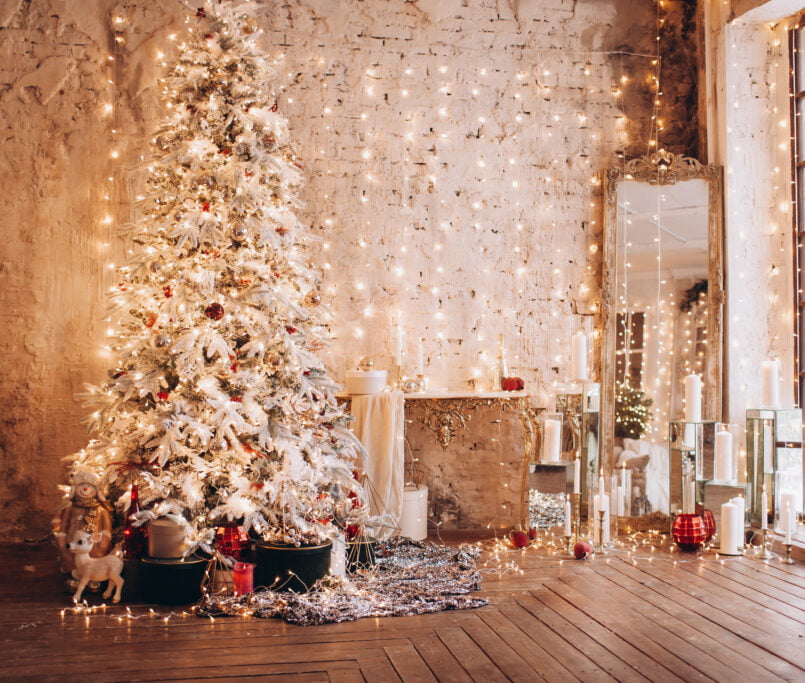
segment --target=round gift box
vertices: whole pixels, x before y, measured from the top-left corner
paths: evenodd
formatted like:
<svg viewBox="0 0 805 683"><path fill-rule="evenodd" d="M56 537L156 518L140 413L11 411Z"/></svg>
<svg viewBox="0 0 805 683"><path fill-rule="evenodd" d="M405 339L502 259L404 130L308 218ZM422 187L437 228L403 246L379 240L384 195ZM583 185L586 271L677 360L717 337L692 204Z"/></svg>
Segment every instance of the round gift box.
<svg viewBox="0 0 805 683"><path fill-rule="evenodd" d="M284 544L266 543L257 542L256 547L256 566L254 572L254 582L255 590L264 587L276 591L308 592L316 581L329 575L332 541L328 542L314 546L302 546L298 547Z"/></svg>
<svg viewBox="0 0 805 683"><path fill-rule="evenodd" d="M387 374L385 370L379 371L363 371L357 370L347 372L345 386L347 393L354 395L375 394L385 389Z"/></svg>
<svg viewBox="0 0 805 683"><path fill-rule="evenodd" d="M184 605L196 602L201 598L201 584L209 559L192 555L186 558L178 559L142 558L139 574L140 584L140 596L145 602L163 605Z"/></svg>
<svg viewBox="0 0 805 683"><path fill-rule="evenodd" d="M148 555L153 558L170 559L178 559L183 557L186 548L185 541L185 532L182 526L169 519L161 518L148 522Z"/></svg>

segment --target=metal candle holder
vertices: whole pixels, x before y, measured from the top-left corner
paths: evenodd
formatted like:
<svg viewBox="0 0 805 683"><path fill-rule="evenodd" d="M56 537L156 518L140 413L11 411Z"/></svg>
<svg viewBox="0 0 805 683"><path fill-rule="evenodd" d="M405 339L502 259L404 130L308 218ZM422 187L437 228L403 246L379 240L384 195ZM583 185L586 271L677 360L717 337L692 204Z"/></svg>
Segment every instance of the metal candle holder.
<svg viewBox="0 0 805 683"><path fill-rule="evenodd" d="M564 536L565 544L565 550L566 554L570 555L574 554L571 546L572 535L566 535Z"/></svg>
<svg viewBox="0 0 805 683"><path fill-rule="evenodd" d="M606 511L604 510L599 510L598 513L599 517L598 521L599 527L599 543L595 549L595 553L607 554L607 550L604 541L604 530Z"/></svg>
<svg viewBox="0 0 805 683"><path fill-rule="evenodd" d="M786 557L782 561L783 563L788 564L794 564L794 561L792 557L792 543L785 544L786 548Z"/></svg>
<svg viewBox="0 0 805 683"><path fill-rule="evenodd" d="M579 542L581 533L581 509L580 505L581 497L581 492L574 492L572 495L573 530L574 542Z"/></svg>

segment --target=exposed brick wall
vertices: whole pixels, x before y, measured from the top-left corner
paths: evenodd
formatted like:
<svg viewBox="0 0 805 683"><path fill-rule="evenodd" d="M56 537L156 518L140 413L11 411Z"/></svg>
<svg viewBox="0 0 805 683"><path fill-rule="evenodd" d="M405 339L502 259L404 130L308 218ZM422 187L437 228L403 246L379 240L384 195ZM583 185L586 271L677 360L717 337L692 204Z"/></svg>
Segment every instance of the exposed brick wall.
<svg viewBox="0 0 805 683"><path fill-rule="evenodd" d="M600 217L599 186L592 181L618 150L643 150L651 111L645 104L647 59L606 53L612 50L645 54L654 46L654 11L630 0L368 0L364 1L298 0L256 3L268 51L279 56L278 73L287 88L280 102L306 163L303 217L323 239L315 258L325 266L324 296L334 312L336 340L329 357L336 377L364 353L387 366L395 348L391 317L399 313L406 333L407 371L412 371L416 337L423 336L432 385L464 387L476 371L480 386L492 381L497 335L505 331L511 369L524 377L537 405L549 403L554 381L566 373L570 332L598 296ZM103 266L121 251L104 216L126 219L138 172L129 170L139 158L159 116L156 51L167 48L167 34L180 27L180 3L38 0L0 3L0 118L3 122L2 183L5 193L0 254L6 342L1 378L3 412L0 536L42 533L56 502L55 485L62 478L60 457L83 445L82 409L72 398L85 382L98 382L111 362L96 353L103 339L103 291L110 284ZM632 78L622 97L617 92L622 74ZM112 114L103 112L107 100L115 104ZM113 45L113 28L122 40Z"/></svg>

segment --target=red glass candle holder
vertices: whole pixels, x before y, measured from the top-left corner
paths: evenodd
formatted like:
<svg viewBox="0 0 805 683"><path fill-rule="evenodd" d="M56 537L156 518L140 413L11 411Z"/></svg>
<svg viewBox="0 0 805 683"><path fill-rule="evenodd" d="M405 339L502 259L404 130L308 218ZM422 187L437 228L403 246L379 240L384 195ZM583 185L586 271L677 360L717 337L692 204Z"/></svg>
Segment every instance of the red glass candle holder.
<svg viewBox="0 0 805 683"><path fill-rule="evenodd" d="M714 537L716 530L716 523L712 511L708 509L704 509L701 516L704 524L706 534L705 543L709 542Z"/></svg>
<svg viewBox="0 0 805 683"><path fill-rule="evenodd" d="M674 521L672 532L673 539L682 550L689 551L695 551L704 543L707 536L705 524L701 516L693 513L683 513L677 515Z"/></svg>
<svg viewBox="0 0 805 683"><path fill-rule="evenodd" d="M254 564L242 562L236 562L234 566L233 573L234 595L237 596L244 595L253 592L254 577Z"/></svg>

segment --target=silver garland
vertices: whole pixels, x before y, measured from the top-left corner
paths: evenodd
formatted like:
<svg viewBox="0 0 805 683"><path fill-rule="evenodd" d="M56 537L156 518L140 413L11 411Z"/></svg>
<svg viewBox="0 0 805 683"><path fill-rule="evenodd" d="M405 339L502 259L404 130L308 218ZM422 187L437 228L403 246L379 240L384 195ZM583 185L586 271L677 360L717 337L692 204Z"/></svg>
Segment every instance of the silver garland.
<svg viewBox="0 0 805 683"><path fill-rule="evenodd" d="M529 519L531 528L540 529L547 529L556 526L560 526L564 524L565 511L565 503L566 497L564 493L557 494L551 493L544 493L531 489L529 492Z"/></svg>
<svg viewBox="0 0 805 683"><path fill-rule="evenodd" d="M254 616L264 618L281 618L293 624L308 625L342 622L368 617L416 615L452 609L467 609L486 605L488 601L468 594L480 590L481 578L475 564L480 552L475 546L445 547L433 543L398 538L377 544L377 563L370 569L364 569L349 578L328 576L307 593L286 593L265 590L238 597L213 595L203 600L197 613L201 616Z"/></svg>

